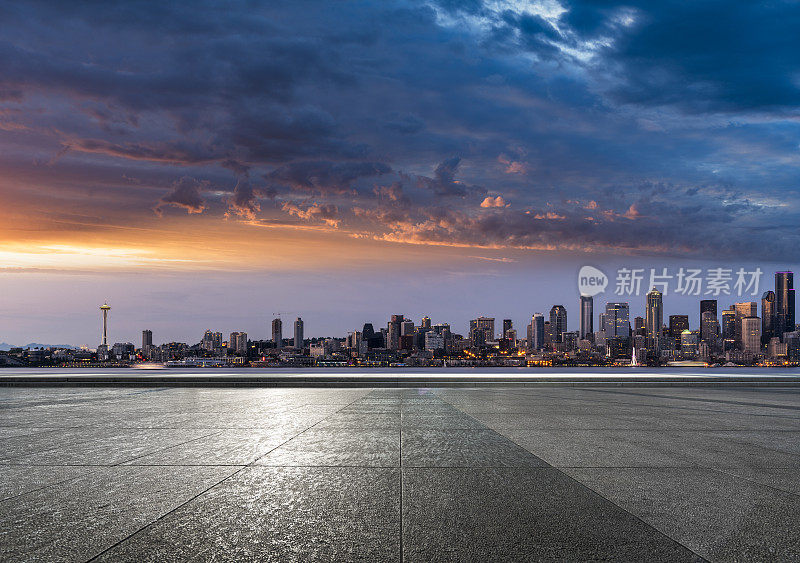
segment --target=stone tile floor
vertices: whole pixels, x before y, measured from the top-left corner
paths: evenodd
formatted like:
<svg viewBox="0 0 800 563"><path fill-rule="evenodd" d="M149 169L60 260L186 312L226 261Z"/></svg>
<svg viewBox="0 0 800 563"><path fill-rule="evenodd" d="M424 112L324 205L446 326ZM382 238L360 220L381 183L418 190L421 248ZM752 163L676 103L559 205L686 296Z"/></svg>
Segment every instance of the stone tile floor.
<svg viewBox="0 0 800 563"><path fill-rule="evenodd" d="M800 560L800 388L582 387L533 388L352 389L315 388L0 388L0 561L113 561L257 560L268 561L487 561L493 560L748 561Z"/></svg>

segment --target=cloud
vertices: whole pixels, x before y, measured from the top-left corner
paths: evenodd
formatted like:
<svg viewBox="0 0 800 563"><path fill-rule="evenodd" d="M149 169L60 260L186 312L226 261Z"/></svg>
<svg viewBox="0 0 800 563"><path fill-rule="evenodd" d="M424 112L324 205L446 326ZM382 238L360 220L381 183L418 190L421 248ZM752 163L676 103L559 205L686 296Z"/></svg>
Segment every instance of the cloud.
<svg viewBox="0 0 800 563"><path fill-rule="evenodd" d="M514 161L503 155L498 156L498 162L499 162L505 165L504 172L507 174L513 174L524 175L528 173L528 168L526 164L522 162L518 161Z"/></svg>
<svg viewBox="0 0 800 563"><path fill-rule="evenodd" d="M287 201L282 204L281 209L290 215L294 215L303 220L315 222L322 222L333 228L337 228L341 222L338 209L335 205L304 202L298 203L291 201Z"/></svg>
<svg viewBox="0 0 800 563"><path fill-rule="evenodd" d="M388 174L391 170L390 166L377 162L336 162L318 161L316 162L297 162L285 165L266 175L266 179L273 183L289 187L294 191L314 193L343 193L351 190L354 180Z"/></svg>
<svg viewBox="0 0 800 563"><path fill-rule="evenodd" d="M627 103L656 106L673 106L690 113L782 110L792 111L796 107L800 90L795 69L800 65L800 39L796 32L800 19L800 5L793 2L778 2L766 4L747 2L669 2L657 3L636 1L627 3L594 4L590 2L576 2L582 18L605 23L588 29L576 28L578 32L599 35L605 33L613 37L599 53L604 60L600 72L610 71L614 81L607 85L614 99ZM610 16L620 13L626 6L632 20L629 25L612 27Z"/></svg>
<svg viewBox="0 0 800 563"><path fill-rule="evenodd" d="M509 204L506 203L502 196L490 197L492 196L488 196L481 202L480 207L483 208L500 208L507 207Z"/></svg>
<svg viewBox="0 0 800 563"><path fill-rule="evenodd" d="M482 188L465 184L455 179L455 176L461 163L461 158L456 156L445 160L438 164L435 169L433 178L419 176L418 183L420 186L432 191L439 196L457 196L462 197L467 195L467 193L485 193L486 190Z"/></svg>
<svg viewBox="0 0 800 563"><path fill-rule="evenodd" d="M688 254L714 257L750 253L766 260L798 256L796 226L800 213L797 189L798 92L800 5L794 3L594 1L530 2L389 0L355 5L322 2L254 4L235 0L226 4L122 3L64 5L31 3L3 13L5 26L0 51L0 161L6 180L0 190L13 201L37 196L46 213L64 205L77 214L113 215L116 227L135 227L160 194L152 186L168 186L175 178L204 179L205 183L174 185L155 207L158 214L171 205L201 216L210 226L228 216L277 225L297 220L352 228L354 235L418 243Z"/></svg>
<svg viewBox="0 0 800 563"><path fill-rule="evenodd" d="M156 214L160 216L163 215L163 208L169 206L179 207L186 210L188 214L200 214L205 210L206 206L200 192L205 187L204 184L191 177L185 176L174 182L171 191L162 197L153 209Z"/></svg>
<svg viewBox="0 0 800 563"><path fill-rule="evenodd" d="M249 177L245 174L241 174L238 179L232 196L227 199L230 212L247 220L255 220L257 211L258 213L261 209L260 205L257 200L255 191L252 186Z"/></svg>

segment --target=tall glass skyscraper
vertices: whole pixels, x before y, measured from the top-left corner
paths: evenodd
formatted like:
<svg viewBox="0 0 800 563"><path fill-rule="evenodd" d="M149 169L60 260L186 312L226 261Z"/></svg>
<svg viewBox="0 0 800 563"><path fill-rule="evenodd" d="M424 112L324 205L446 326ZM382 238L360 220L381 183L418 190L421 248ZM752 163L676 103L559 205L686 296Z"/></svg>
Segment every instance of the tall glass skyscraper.
<svg viewBox="0 0 800 563"><path fill-rule="evenodd" d="M544 333L545 329L545 322L544 315L540 313L533 314L533 316L530 324L528 328L528 345L530 350L541 350L544 346L545 337Z"/></svg>
<svg viewBox="0 0 800 563"><path fill-rule="evenodd" d="M775 314L776 320L775 327L776 335L783 339L783 333L795 331L795 291L793 287L793 271L775 272Z"/></svg>
<svg viewBox="0 0 800 563"><path fill-rule="evenodd" d="M580 326L579 335L581 339L591 339L594 331L593 328L593 297L589 296L580 296Z"/></svg>
<svg viewBox="0 0 800 563"><path fill-rule="evenodd" d="M646 319L645 326L647 338L651 340L659 337L661 329L663 325L663 303L662 294L655 287L646 295Z"/></svg>
<svg viewBox="0 0 800 563"><path fill-rule="evenodd" d="M563 305L554 305L550 311L550 324L551 340L552 344L563 342L563 335L567 330L567 311Z"/></svg>
<svg viewBox="0 0 800 563"><path fill-rule="evenodd" d="M775 329L776 319L775 303L776 297L774 291L767 291L763 293L761 301L761 319L762 323L761 334L763 343L768 343L771 338L778 335Z"/></svg>
<svg viewBox="0 0 800 563"><path fill-rule="evenodd" d="M606 338L630 338L629 304L626 302L618 302L616 303L607 303L604 318L605 320L603 329L605 333Z"/></svg>

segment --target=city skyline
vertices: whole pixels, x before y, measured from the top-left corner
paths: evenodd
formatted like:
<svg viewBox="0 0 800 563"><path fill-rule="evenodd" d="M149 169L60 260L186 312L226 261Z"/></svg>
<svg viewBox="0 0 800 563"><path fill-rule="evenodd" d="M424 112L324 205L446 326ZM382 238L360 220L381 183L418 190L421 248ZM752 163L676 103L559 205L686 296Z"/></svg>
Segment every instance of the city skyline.
<svg viewBox="0 0 800 563"><path fill-rule="evenodd" d="M579 339L593 338L596 333L594 327L615 337L629 337L634 327L633 318L641 319L648 339L665 327L673 337L679 338L684 329L702 336L706 329L704 314L712 315L706 320L718 323L717 331L726 331L724 313L737 312L736 336L741 339L740 317L758 317L760 335L766 336L795 331L795 293L792 270L774 272L775 291L766 289L759 299L754 300L743 297L737 301L732 295L725 295L723 299L698 299L699 313L696 325L691 321L692 315L684 313L664 315L664 295L653 286L644 296L643 314L639 315L630 306L636 300L622 300L620 295L599 293L598 297L615 300L598 300L601 307L596 313L594 297L579 295L575 314L569 315L570 308L558 303L531 314L528 321L520 325L510 318L502 319L502 328L498 333L495 328L496 316L480 315L469 321L465 334L471 334L476 327L486 331L484 342L506 337L510 328L521 338L539 340L532 328L537 316L549 316L549 320L543 320L549 327L552 339L560 341L564 332L574 332ZM327 338L340 338L359 330L361 325L332 334L317 334L309 336L305 329L305 321L299 316L289 325L291 332L287 338L283 334L283 318L287 313L273 313L268 323L268 333L262 339L257 331L249 332L236 330L230 331L232 341L239 335L251 335L253 340L278 342L278 349L287 341L305 335L312 339ZM405 331L399 323L410 322L413 329L413 318L392 313L388 325L388 336L396 348L399 335ZM107 302L100 306L102 317L101 346L107 346L108 314L111 309ZM153 331L145 328L142 333L142 349L147 341L153 345ZM217 332L207 329L201 344L211 335L222 343L223 331ZM431 318L426 314L420 317L420 326L431 325ZM460 331L444 317L435 321L452 327L455 334ZM731 301L728 307L722 308L719 301ZM518 330L521 325L527 333L527 337ZM374 324L371 319L366 319L363 324ZM776 298L776 293L783 294L780 300ZM183 342L193 343L191 337ZM162 342L180 342L173 339ZM482 319L489 324L481 325Z"/></svg>

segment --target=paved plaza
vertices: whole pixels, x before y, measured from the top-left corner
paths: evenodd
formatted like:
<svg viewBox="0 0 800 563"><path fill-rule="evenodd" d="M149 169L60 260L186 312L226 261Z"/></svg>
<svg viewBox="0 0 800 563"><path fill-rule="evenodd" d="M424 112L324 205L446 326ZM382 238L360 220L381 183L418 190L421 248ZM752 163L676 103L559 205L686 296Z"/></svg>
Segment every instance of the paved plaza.
<svg viewBox="0 0 800 563"><path fill-rule="evenodd" d="M201 560L320 561L489 561L497 560L748 561L800 560L800 387L540 387L408 389L204 387L0 387L0 561L172 561Z"/></svg>

